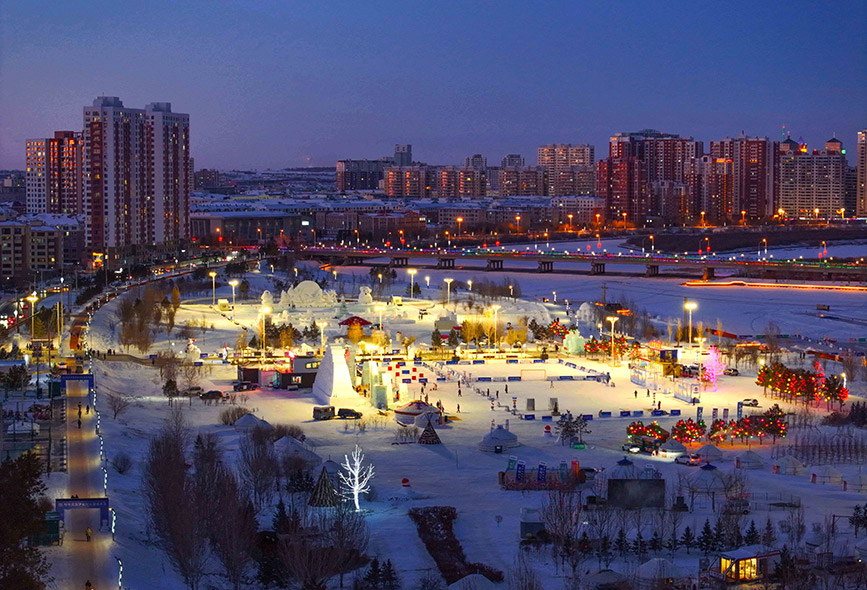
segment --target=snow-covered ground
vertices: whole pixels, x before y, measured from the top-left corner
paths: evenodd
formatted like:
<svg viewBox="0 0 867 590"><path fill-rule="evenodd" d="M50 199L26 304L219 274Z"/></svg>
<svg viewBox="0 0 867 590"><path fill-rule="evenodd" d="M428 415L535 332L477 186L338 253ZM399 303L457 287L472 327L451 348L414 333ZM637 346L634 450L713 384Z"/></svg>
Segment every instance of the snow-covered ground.
<svg viewBox="0 0 867 590"><path fill-rule="evenodd" d="M560 410L597 416L599 411L644 410L647 415L654 400L630 383L627 368L581 359L576 364L610 374L616 388L592 381L525 381L509 383L508 396L503 382L475 383L484 393L499 394L499 402L507 406L517 396L517 409L524 410L528 398L536 399L536 420L523 420L501 408L492 411L489 399L464 386L460 398L454 378L427 388L431 403L440 399L454 420L439 432L442 446L393 445L395 424L389 419L371 419L362 433L344 421L313 422L310 391L290 392L265 388L250 393L246 407L268 422L299 424L321 458L340 461L358 442L376 468L376 500L363 504L371 531L370 555L392 560L406 583L436 569L406 512L415 505L452 505L459 510L455 528L470 561L480 561L505 571L513 565L518 550L520 509L540 507L546 494L502 491L497 483L497 473L505 469L508 454L514 454L531 468L543 461L550 466L575 459L583 466L610 468L625 454L620 450L630 418L593 419L586 450L570 450L544 434L542 419L550 397L558 397ZM798 291L772 292L738 289L720 291L691 289L669 279L620 279L547 275L520 275L524 300L501 300L500 319L513 322L528 315L543 321L565 316L563 302L598 299L604 282L608 300L626 298L662 318L681 316L684 296L699 303L693 319L714 327L719 317L725 330L738 333L762 333L769 320L778 324L782 332L843 340L867 333L867 304L862 294ZM103 429L108 456L127 451L140 466L148 441L169 411L155 367L127 362L96 362L95 372L100 393L115 392L131 395L136 403L116 421L104 414ZM109 494L119 517L116 554L125 564L125 585L140 590L182 587L164 556L150 544L144 522L138 468L122 475L109 471ZM770 468L773 445L752 446L765 460L764 468L747 473L751 491L794 494L809 502L808 520L819 523L829 513L845 514L864 499L837 486L810 484L808 471L802 476L773 475ZM210 329L196 333L196 346L206 353L234 347L240 327L209 307L210 297L182 304L175 324L204 319ZM383 312L382 321L394 339L398 331L427 344L440 306L422 298L399 307L390 304ZM340 337L339 319L354 313L374 322L379 320L377 306L349 303L340 308L284 312L275 304L274 322L289 321L300 328L314 321L327 321L326 336L329 343ZM738 400L755 397L767 406L753 375L720 378L718 391L701 394L706 421L713 408L728 409L734 417ZM217 433L230 457L238 451L239 435L232 427L219 425L219 408L194 401L185 413L193 430ZM508 365L503 361L455 367L473 378L519 376L521 369L545 367L546 376L583 375L552 358L543 365ZM116 339L115 301L95 313L89 344L97 350L121 349ZM502 455L480 452L476 445L494 424L506 424L523 445ZM436 298L444 277L464 281L480 277L476 271L422 271L415 277L427 297ZM658 468L671 486L696 469L656 457L640 456L636 465ZM233 366L215 365L203 379L202 388L226 390L237 374ZM238 304L234 318L252 334L258 331L258 300ZM680 409L685 417L695 417L696 408L660 393L663 410ZM187 344L160 331L151 352L173 347L180 352ZM337 275L347 291L356 272L356 289L367 269L340 268ZM681 524L699 530L711 511L701 506ZM828 304L847 319L831 320L816 316L815 303ZM421 500L389 500L402 495L401 479L408 478ZM727 447L722 470L729 471L743 446ZM256 272L249 275L255 293L269 285L269 276ZM767 518L777 519L784 513L759 511L747 516L761 527ZM548 553L535 555L536 563L545 573L554 571ZM354 406L371 418L375 411L363 397ZM695 571L696 557L683 554L677 560ZM392 291L402 294L410 277L400 276ZM559 304L541 303L532 299L551 296L556 289ZM545 588L559 588L562 582L548 575ZM858 466L840 466L846 477L855 476ZM615 570L630 571L635 563L614 563ZM678 418L662 417L659 424L668 429ZM464 313L462 304L454 305L460 322ZM231 297L226 286L216 296ZM855 393L864 393L860 383L855 383ZM484 275L499 281L503 275ZM424 287L427 274L432 287ZM431 312L420 318L422 308Z"/></svg>

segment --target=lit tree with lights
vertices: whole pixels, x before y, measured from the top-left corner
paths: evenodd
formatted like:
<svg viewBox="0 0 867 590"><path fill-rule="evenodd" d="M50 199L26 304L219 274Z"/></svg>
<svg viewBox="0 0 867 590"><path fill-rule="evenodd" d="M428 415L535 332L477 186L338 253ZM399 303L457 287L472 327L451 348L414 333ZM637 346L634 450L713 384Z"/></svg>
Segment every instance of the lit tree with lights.
<svg viewBox="0 0 867 590"><path fill-rule="evenodd" d="M687 421L681 420L676 423L672 430L672 437L676 440L682 443L698 442L704 436L706 429L704 421L693 421L691 417Z"/></svg>
<svg viewBox="0 0 867 590"><path fill-rule="evenodd" d="M730 429L728 420L718 419L713 421L707 435L708 440L719 444L726 440L729 436L729 431Z"/></svg>
<svg viewBox="0 0 867 590"><path fill-rule="evenodd" d="M716 391L716 385L718 377L724 374L725 364L723 361L718 349L715 347L710 347L706 359L703 363L704 372L701 378L704 383L711 385L712 391Z"/></svg>
<svg viewBox="0 0 867 590"><path fill-rule="evenodd" d="M339 473L340 479L345 489L345 495L352 498L356 511L360 511L359 496L370 489L369 483L375 473L372 464L364 465L364 455L361 448L356 444L353 452L350 456L344 455L345 460L342 466L346 473L342 472Z"/></svg>

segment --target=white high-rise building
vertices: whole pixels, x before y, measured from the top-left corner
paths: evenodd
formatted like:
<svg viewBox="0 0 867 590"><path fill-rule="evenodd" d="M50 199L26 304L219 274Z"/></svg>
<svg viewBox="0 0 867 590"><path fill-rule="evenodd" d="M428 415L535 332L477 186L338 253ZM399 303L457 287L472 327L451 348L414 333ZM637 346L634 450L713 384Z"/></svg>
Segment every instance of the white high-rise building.
<svg viewBox="0 0 867 590"><path fill-rule="evenodd" d="M867 215L867 128L857 133L857 151L856 174L856 211L848 214L850 215L855 214L859 216L863 216Z"/></svg>
<svg viewBox="0 0 867 590"><path fill-rule="evenodd" d="M192 173L189 152L189 114L172 113L170 103L153 103L142 109L126 108L118 97L98 97L90 107L84 107L84 212L87 217L86 240L93 248L120 249L136 246L153 246L159 244L176 244L189 238L189 190Z"/></svg>

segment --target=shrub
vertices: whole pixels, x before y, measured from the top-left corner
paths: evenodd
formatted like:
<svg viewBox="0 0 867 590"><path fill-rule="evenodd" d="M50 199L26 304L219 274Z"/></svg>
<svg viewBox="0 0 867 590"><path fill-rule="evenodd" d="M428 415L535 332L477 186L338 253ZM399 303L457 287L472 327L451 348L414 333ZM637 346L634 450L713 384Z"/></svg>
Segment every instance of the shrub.
<svg viewBox="0 0 867 590"><path fill-rule="evenodd" d="M290 436L298 440L303 440L304 436L303 430L300 426L293 424L272 424L273 434L273 440L278 440L285 436Z"/></svg>
<svg viewBox="0 0 867 590"><path fill-rule="evenodd" d="M233 425L238 419L247 414L252 413L244 407L232 406L221 411L220 418L221 423L225 425Z"/></svg>
<svg viewBox="0 0 867 590"><path fill-rule="evenodd" d="M131 457L127 453L123 452L118 452L114 457L112 461L112 465L119 474L123 474L127 472L131 467L133 463Z"/></svg>

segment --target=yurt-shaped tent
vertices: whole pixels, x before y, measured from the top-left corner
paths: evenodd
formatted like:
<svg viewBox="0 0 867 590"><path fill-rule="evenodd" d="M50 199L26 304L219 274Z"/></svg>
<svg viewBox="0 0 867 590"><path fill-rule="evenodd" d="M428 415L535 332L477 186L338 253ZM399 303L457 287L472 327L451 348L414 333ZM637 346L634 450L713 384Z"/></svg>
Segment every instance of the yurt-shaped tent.
<svg viewBox="0 0 867 590"><path fill-rule="evenodd" d="M830 484L835 484L840 485L843 481L842 473L833 466L821 466L811 471L811 483Z"/></svg>
<svg viewBox="0 0 867 590"><path fill-rule="evenodd" d="M705 498L710 500L711 508L715 509L718 501L721 502L725 499L725 491L727 486L726 477L721 473L717 467L711 464L706 464L692 473L687 478L687 483L690 495L690 503L693 507L696 498Z"/></svg>
<svg viewBox="0 0 867 590"><path fill-rule="evenodd" d="M682 443L672 438L671 438L659 447L659 455L663 457L675 458L676 457L686 453L688 449Z"/></svg>
<svg viewBox="0 0 867 590"><path fill-rule="evenodd" d="M804 473L805 465L792 455L784 455L777 463L777 467L776 471L778 474L789 475L800 475Z"/></svg>
<svg viewBox="0 0 867 590"><path fill-rule="evenodd" d="M614 467L604 472L607 479L637 479L641 476L641 472L629 458L625 457L617 462Z"/></svg>
<svg viewBox="0 0 867 590"><path fill-rule="evenodd" d="M478 445L478 450L486 452L495 452L498 447L502 450L516 447L520 445L516 435L512 433L508 430L504 429L502 425L499 425L484 436L482 440Z"/></svg>
<svg viewBox="0 0 867 590"><path fill-rule="evenodd" d="M583 590L629 590L632 586L627 577L620 573L609 569L604 569L584 577L581 582L581 586Z"/></svg>
<svg viewBox="0 0 867 590"><path fill-rule="evenodd" d="M764 466L764 462L758 454L750 450L748 450L737 456L736 460L738 468L751 470L754 469L760 469Z"/></svg>
<svg viewBox="0 0 867 590"><path fill-rule="evenodd" d="M475 574L470 574L448 586L448 590L497 590L501 587L496 583L492 582L486 577L477 573Z"/></svg>
<svg viewBox="0 0 867 590"><path fill-rule="evenodd" d="M443 414L438 408L430 405L420 400L413 400L394 410L395 420L404 424L414 424L416 416L426 413Z"/></svg>
<svg viewBox="0 0 867 590"><path fill-rule="evenodd" d="M848 491L858 493L867 493L867 474L860 473L855 476L846 480L847 488Z"/></svg>
<svg viewBox="0 0 867 590"><path fill-rule="evenodd" d="M718 463L724 460L724 456L722 451L719 448L712 444L706 444L696 451L700 456L702 461L706 463Z"/></svg>
<svg viewBox="0 0 867 590"><path fill-rule="evenodd" d="M675 588L679 586L688 579L688 575L671 561L663 558L655 558L639 566L635 571L635 582L636 588L648 590L669 587Z"/></svg>
<svg viewBox="0 0 867 590"><path fill-rule="evenodd" d="M269 428L270 424L264 420L260 419L252 414L246 414L235 421L234 426L237 430L246 431L252 430L256 428Z"/></svg>
<svg viewBox="0 0 867 590"><path fill-rule="evenodd" d="M319 456L308 447L293 437L287 435L274 442L273 446L276 453L281 457L294 457L309 466L317 466L323 461Z"/></svg>

